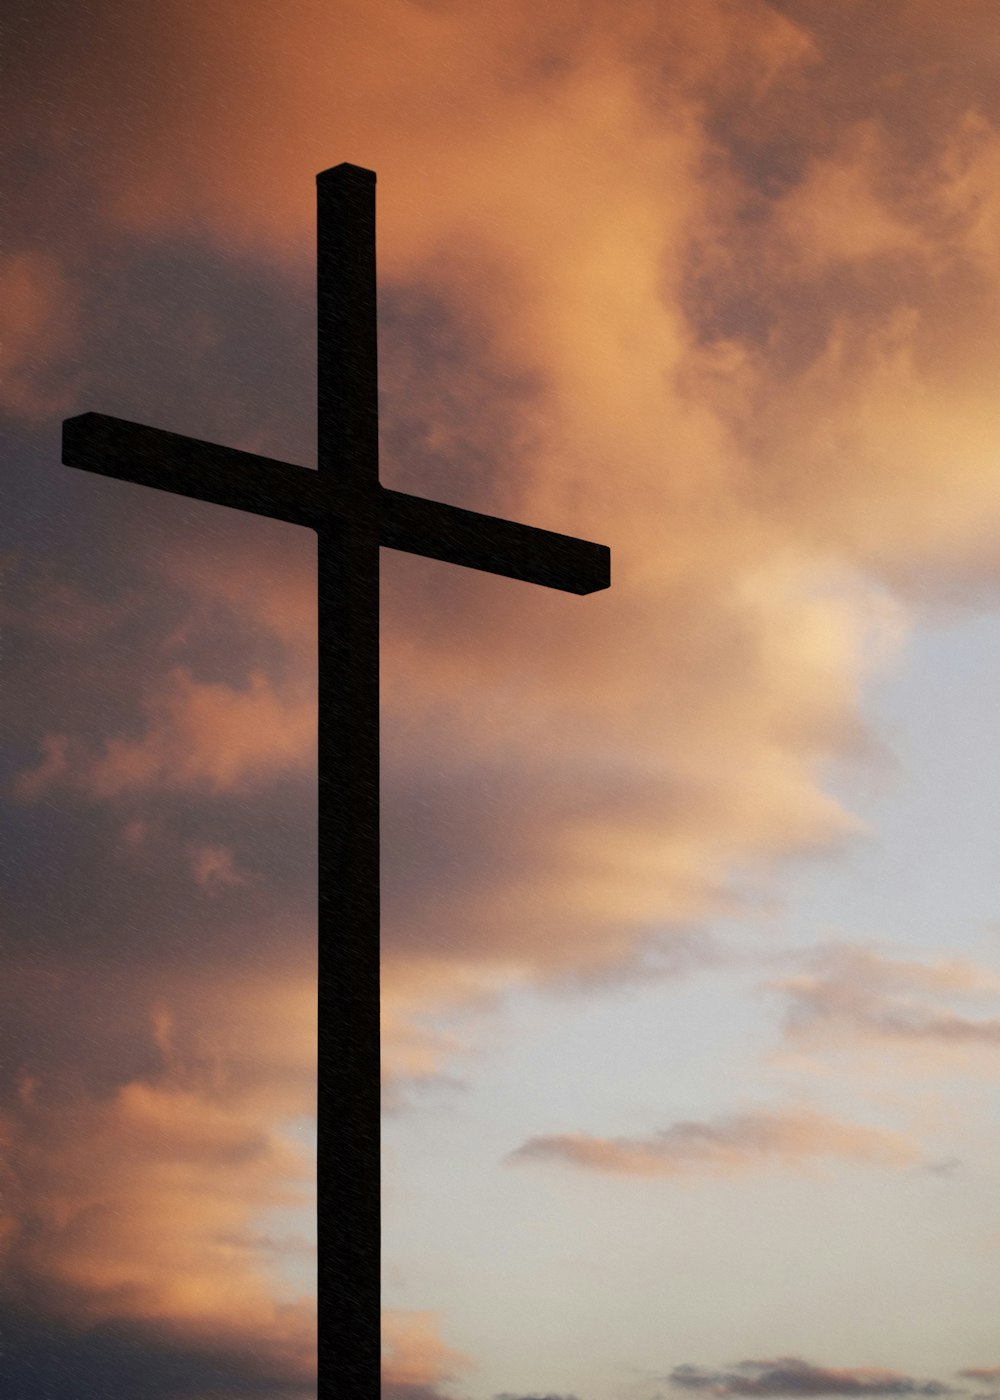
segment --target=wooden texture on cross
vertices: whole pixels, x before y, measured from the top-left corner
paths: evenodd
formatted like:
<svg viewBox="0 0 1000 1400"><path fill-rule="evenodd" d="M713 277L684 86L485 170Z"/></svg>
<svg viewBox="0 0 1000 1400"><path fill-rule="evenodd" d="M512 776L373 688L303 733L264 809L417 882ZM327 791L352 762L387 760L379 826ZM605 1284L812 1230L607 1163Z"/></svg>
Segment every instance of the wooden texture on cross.
<svg viewBox="0 0 1000 1400"><path fill-rule="evenodd" d="M319 1395L375 1400L379 1393L379 572L379 548L389 547L582 595L610 584L610 553L607 547L386 489L378 481L378 426L374 172L344 163L317 176L318 471L94 413L67 419L63 426L63 462L75 468L316 529L318 538L319 836L318 929L318 1189Z"/></svg>

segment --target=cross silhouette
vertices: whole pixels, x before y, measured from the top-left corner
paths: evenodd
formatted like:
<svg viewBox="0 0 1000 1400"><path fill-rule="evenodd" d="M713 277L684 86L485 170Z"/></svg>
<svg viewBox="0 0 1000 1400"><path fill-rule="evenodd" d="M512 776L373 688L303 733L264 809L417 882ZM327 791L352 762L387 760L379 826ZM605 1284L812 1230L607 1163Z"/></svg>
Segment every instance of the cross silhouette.
<svg viewBox="0 0 1000 1400"><path fill-rule="evenodd" d="M609 587L611 554L607 547L387 489L378 482L375 232L375 173L343 163L317 175L318 365L318 471L90 412L63 423L63 461L65 465L312 528L318 535L319 787L318 994L319 1394L375 1399L379 1391L379 548L388 547L578 594Z"/></svg>

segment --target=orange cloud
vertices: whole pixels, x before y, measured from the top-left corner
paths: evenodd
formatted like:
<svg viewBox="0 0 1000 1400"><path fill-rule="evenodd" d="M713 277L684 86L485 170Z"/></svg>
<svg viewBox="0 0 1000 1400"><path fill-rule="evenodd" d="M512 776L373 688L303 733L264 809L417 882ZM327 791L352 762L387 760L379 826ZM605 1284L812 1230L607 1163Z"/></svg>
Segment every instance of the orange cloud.
<svg viewBox="0 0 1000 1400"><path fill-rule="evenodd" d="M375 13L356 0L333 15L319 0L298 0L283 11L280 24L267 6L174 0L125 27L108 25L100 47L86 31L76 36L65 88L83 132L105 158L101 178L104 212L141 229L212 235L234 250L299 255L312 226L311 176L340 157L371 165L393 179L386 213L387 263L392 270L437 252L450 225L478 230L497 218L503 237L515 227L507 197L530 184L519 171L546 170L550 186L559 178L558 157L570 151L598 178L606 174L600 146L588 163L586 135L624 147L622 108L652 126L627 91L645 84L650 105L663 96L636 65L651 57L670 66L682 92L703 84L740 89L760 101L783 75L815 56L807 31L759 0L738 6L707 4L696 14L675 10L626 12L605 2L585 7L563 0L540 13L526 5L485 4L473 12L394 0ZM93 99L95 78L114 77L117 107ZM149 68L141 79L129 62L136 48L148 54ZM569 117L584 121L587 134L568 127ZM546 189L536 178L535 187L544 208ZM124 107L130 121L114 120Z"/></svg>
<svg viewBox="0 0 1000 1400"><path fill-rule="evenodd" d="M438 1394L437 1386L455 1379L471 1367L471 1360L443 1343L439 1335L437 1318L435 1313L397 1310L385 1310L382 1315L382 1395L388 1400L430 1400Z"/></svg>
<svg viewBox="0 0 1000 1400"><path fill-rule="evenodd" d="M509 1156L508 1161L543 1160L566 1162L604 1173L641 1176L730 1175L765 1167L799 1168L817 1158L839 1158L895 1167L910 1165L918 1159L914 1145L897 1133L864 1125L848 1124L806 1107L786 1110L754 1112L712 1123L679 1122L646 1139L606 1138L568 1134L533 1137Z"/></svg>
<svg viewBox="0 0 1000 1400"><path fill-rule="evenodd" d="M145 1032L120 1027L133 1052L158 1063L143 1074L119 1074L116 1087L101 1086L92 1062L106 1008L79 977L74 1003L80 1046L76 1063L22 1075L18 1094L0 1109L5 1145L0 1305L17 1307L27 1303L68 1324L93 1326L110 1321L153 1327L182 1349L252 1351L298 1384L315 1376L310 1245L295 1234L274 1236L262 1222L291 1211L306 1215L313 1200L314 1157L287 1129L288 1120L314 1111L315 997L311 978L226 976L224 994L203 972L197 983L160 976L157 1003L149 1006ZM293 1290L274 1262L296 1257L301 1285ZM130 1003L140 1012L149 995L139 985L130 990ZM51 994L39 985L38 1014L44 1015Z"/></svg>
<svg viewBox="0 0 1000 1400"><path fill-rule="evenodd" d="M901 568L964 567L984 546L998 479L991 465L995 394L954 384L949 367L993 337L997 288L974 289L990 227L993 126L957 110L928 159L903 159L886 114L883 63L860 99L842 89L831 22L757 3L622 12L620 7L487 5L468 12L395 0L375 17L360 3L337 15L304 0L275 21L262 7L177 0L98 52L85 38L73 59L81 86L100 94L94 66L117 77L115 110L91 95L80 118L103 162L95 175L102 218L138 239L177 237L293 278L311 261L314 171L344 156L379 168L386 479L419 489L430 473L506 513L611 542L616 582L607 598L568 601L387 557L384 620L387 872L386 988L411 985L416 961L436 972L436 998L626 962L650 937L736 904L730 874L853 838L859 825L823 787L829 757L866 752L857 701L872 668L893 661L910 621L894 593ZM310 765L312 587L277 549L263 562L236 542L194 564L172 549L164 575L193 598L197 632L209 601L247 610L286 651L260 666L249 690L197 681L178 659L190 636L182 625L149 681L146 730L85 749L71 740L21 781L27 797L60 780L107 799L144 791L234 791ZM239 412L238 438L271 430L267 405ZM390 813L430 812L433 849ZM925 45L941 38L930 14L901 9ZM512 423L497 440L492 405L502 388ZM129 59L139 38L152 66L138 85ZM413 303L408 359L393 319ZM452 428L483 415L491 434Z"/></svg>
<svg viewBox="0 0 1000 1400"><path fill-rule="evenodd" d="M891 267L893 260L932 262L944 253L944 246L935 242L927 225L926 210L915 200L901 199L893 183L895 160L879 124L871 121L841 131L838 152L813 159L799 182L776 204L774 212L776 231L787 239L790 250L814 272L828 267L873 264Z"/></svg>
<svg viewBox="0 0 1000 1400"><path fill-rule="evenodd" d="M315 753L317 712L315 697L299 692L279 693L263 672L252 672L245 687L199 681L184 667L174 667L166 675L163 693L150 697L147 703L149 721L146 733L136 739L112 736L96 754L63 734L44 737L45 757L36 768L21 773L15 781L15 793L24 798L35 798L57 780L82 789L104 800L142 789L162 791L194 789L216 792L242 790L289 771L307 771Z"/></svg>

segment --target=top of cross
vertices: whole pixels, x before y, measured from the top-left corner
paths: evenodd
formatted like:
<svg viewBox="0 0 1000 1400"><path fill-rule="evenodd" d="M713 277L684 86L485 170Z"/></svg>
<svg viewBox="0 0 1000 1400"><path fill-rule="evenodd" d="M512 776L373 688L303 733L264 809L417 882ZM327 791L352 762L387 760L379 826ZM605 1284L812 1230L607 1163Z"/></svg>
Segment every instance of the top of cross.
<svg viewBox="0 0 1000 1400"><path fill-rule="evenodd" d="M64 421L63 458L66 465L315 528L363 528L381 545L580 594L610 586L610 550L600 545L391 490L378 483L377 364L375 259L375 173L345 162L318 174L318 368L319 472L91 412Z"/></svg>

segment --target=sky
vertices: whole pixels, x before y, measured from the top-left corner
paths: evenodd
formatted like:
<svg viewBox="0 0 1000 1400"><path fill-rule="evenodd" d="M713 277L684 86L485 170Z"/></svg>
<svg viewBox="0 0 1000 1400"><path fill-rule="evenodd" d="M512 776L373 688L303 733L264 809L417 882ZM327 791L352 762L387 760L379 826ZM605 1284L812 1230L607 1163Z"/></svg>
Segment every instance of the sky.
<svg viewBox="0 0 1000 1400"><path fill-rule="evenodd" d="M0 1324L5 1394L16 1400L295 1400L315 1396L315 536L304 530L72 471L60 465L60 420L91 409L302 464L315 465L315 173L345 160L378 172L381 480L389 486L610 545L612 589L581 598L382 551L383 1400L683 1400L687 1397L969 1397L1000 1395L1000 896L993 876L1000 830L1000 393L1000 29L990 0L550 0L150 1L10 0L0 16L0 434L0 823Z"/></svg>

